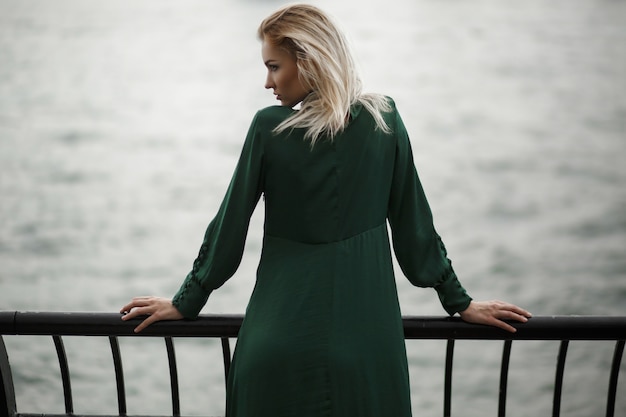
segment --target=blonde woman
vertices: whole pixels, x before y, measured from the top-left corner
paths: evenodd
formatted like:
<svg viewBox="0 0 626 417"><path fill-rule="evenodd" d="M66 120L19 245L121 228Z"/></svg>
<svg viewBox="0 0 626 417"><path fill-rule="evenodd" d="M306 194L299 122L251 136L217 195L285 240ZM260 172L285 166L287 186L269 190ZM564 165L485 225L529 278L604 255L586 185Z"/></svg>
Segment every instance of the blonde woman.
<svg viewBox="0 0 626 417"><path fill-rule="evenodd" d="M263 247L255 286L238 339L227 385L227 417L383 417L406 417L411 415L408 369L387 225L391 226L393 249L404 274L416 286L434 288L449 315L459 313L464 320L516 331L502 320L526 321L530 313L514 305L496 301L474 302L459 282L446 255L445 247L433 226L431 213L414 166L408 135L392 99L383 96L363 94L352 57L342 34L324 12L306 4L281 8L263 21L258 30L267 75L264 87L272 90L280 104L260 110L252 121L240 158L220 209L206 231L197 259L174 298L138 297L122 308L124 320L148 314L136 332L156 321L196 317L211 293L235 273L241 259L251 214L262 194L265 198L265 219Z"/></svg>

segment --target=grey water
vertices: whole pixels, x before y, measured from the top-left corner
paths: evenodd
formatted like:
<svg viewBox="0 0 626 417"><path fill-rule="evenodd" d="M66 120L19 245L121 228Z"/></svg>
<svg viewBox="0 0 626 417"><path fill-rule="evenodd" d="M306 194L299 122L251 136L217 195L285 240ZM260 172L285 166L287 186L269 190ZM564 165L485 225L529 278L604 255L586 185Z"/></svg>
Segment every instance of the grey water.
<svg viewBox="0 0 626 417"><path fill-rule="evenodd" d="M263 87L265 75L255 31L259 21L283 3L275 1L59 0L0 0L0 310L117 311L134 295L173 295L191 266L206 227L220 204L254 111L276 103ZM626 2L615 0L529 0L525 2L425 0L310 1L334 15L348 34L360 64L366 90L387 94L395 98L412 139L415 161L442 237L461 281L475 299L499 298L524 306L536 315L626 315ZM14 373L20 412L63 413L62 389L52 341L47 338L5 337ZM475 416L496 415L501 342L456 342L452 415ZM507 416L550 416L557 342L521 342L513 344ZM224 389L220 347L216 341L176 340L184 415L223 415ZM566 366L562 416L603 416L613 343L571 342ZM113 371L107 339L71 337L66 339L77 413L117 413ZM171 409L165 350L161 340L121 340L130 414L166 414ZM415 416L441 416L445 341L407 341ZM242 265L235 276L210 299L203 313L243 313L252 288L261 243L262 209L254 215ZM398 272L397 279L403 315L445 315L433 291L414 288ZM616 415L626 416L626 366L622 363Z"/></svg>

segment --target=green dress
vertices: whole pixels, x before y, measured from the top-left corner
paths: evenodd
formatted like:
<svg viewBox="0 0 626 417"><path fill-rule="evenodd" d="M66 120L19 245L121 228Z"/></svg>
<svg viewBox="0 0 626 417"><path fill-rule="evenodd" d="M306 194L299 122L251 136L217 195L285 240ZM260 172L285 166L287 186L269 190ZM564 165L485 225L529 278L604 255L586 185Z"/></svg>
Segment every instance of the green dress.
<svg viewBox="0 0 626 417"><path fill-rule="evenodd" d="M234 274L241 260L250 218L260 197L264 195L265 213L263 246L255 285L239 335L227 384L226 413L227 417L411 417L408 368L387 224L391 225L393 248L402 271L415 286L435 288L446 311L451 315L466 308L471 300L459 282L446 255L445 247L433 226L431 213L415 169L409 139L394 103L391 112L383 114L393 133L387 134L377 129L373 117L359 104L352 106L349 125L333 141L321 140L312 149L301 128L275 135L272 130L296 110L276 105L259 111L253 120L228 191L214 220L209 224L199 254L173 302L186 318L196 317L211 293Z"/></svg>

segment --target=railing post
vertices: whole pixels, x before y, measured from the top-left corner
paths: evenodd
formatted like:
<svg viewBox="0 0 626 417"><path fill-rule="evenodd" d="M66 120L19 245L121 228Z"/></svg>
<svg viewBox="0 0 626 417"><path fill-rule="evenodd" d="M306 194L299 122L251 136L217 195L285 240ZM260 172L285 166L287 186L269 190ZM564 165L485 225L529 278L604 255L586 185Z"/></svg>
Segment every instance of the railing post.
<svg viewBox="0 0 626 417"><path fill-rule="evenodd" d="M447 342L446 357L445 370L444 393L444 408L443 413L444 417L451 417L451 407L452 385L452 377L453 361L455 341L454 339L449 339Z"/></svg>
<svg viewBox="0 0 626 417"><path fill-rule="evenodd" d="M123 369L119 344L117 337L113 336L109 336L109 340L111 349L114 367L116 380L116 386L118 402L118 412L120 416L125 416L127 412L126 405L125 386Z"/></svg>
<svg viewBox="0 0 626 417"><path fill-rule="evenodd" d="M613 358L611 371L608 392L607 404L607 408L606 417L614 417L616 397L618 380L619 373L622 357L624 350L625 344L625 340L621 340L616 342Z"/></svg>
<svg viewBox="0 0 626 417"><path fill-rule="evenodd" d="M512 340L506 340L503 347L502 361L501 364L500 385L499 392L498 413L498 417L505 417L506 411L507 390L508 382L508 374L510 359L511 350L512 344Z"/></svg>
<svg viewBox="0 0 626 417"><path fill-rule="evenodd" d="M73 414L73 403L69 369L63 341L61 335L52 335L55 346L59 363L62 381L64 395L65 409L66 414Z"/></svg>
<svg viewBox="0 0 626 417"><path fill-rule="evenodd" d="M569 340L561 340L557 363L555 382L554 394L553 401L553 417L559 417L560 413L562 393L564 372L565 365L568 348L569 344Z"/></svg>
<svg viewBox="0 0 626 417"><path fill-rule="evenodd" d="M17 412L15 394L10 365L5 345L2 337L0 334L0 417L14 417Z"/></svg>
<svg viewBox="0 0 626 417"><path fill-rule="evenodd" d="M224 371L226 388L228 385L228 377L230 370L231 360L230 345L229 338L223 336L221 339L223 357L224 365Z"/></svg>
<svg viewBox="0 0 626 417"><path fill-rule="evenodd" d="M172 413L173 417L180 417L180 400L178 383L178 379L177 366L173 341L172 337L164 337L165 341L167 353L169 367L170 377L171 395L172 401Z"/></svg>

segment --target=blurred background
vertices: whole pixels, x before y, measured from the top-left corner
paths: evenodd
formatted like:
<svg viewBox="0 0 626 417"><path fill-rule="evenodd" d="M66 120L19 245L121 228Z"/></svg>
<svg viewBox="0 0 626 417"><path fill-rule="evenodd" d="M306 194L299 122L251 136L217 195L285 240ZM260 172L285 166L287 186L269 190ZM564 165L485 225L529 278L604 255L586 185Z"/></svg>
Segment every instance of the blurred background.
<svg viewBox="0 0 626 417"><path fill-rule="evenodd" d="M276 1L56 0L0 0L0 310L117 311L134 295L173 295L190 269L207 226L222 200L249 124L258 109L278 103L264 87L265 74L255 30L262 19L284 3ZM410 133L418 169L441 233L462 283L475 299L499 298L521 305L537 315L625 315L626 303L626 2L615 0L529 0L524 2L431 0L309 1L336 17L353 44L367 90L393 96ZM20 412L63 412L60 377L51 339L5 337L15 376ZM501 342L457 342L452 412L457 416L496 415ZM507 416L550 415L557 342L520 342L513 345ZM219 343L177 339L183 415L223 415L224 393ZM613 344L572 342L568 356L562 416L603 416ZM164 346L160 340L122 340L129 414L162 414L171 407ZM77 413L117 413L113 372L107 340L76 338L66 340ZM414 413L420 416L440 416L442 411L444 341L408 342ZM261 245L263 217L262 201L253 217L244 259L236 275L211 297L203 313L243 313L252 289ZM445 315L433 290L414 289L398 270L397 278L403 315ZM616 415L626 415L626 367L622 363Z"/></svg>

